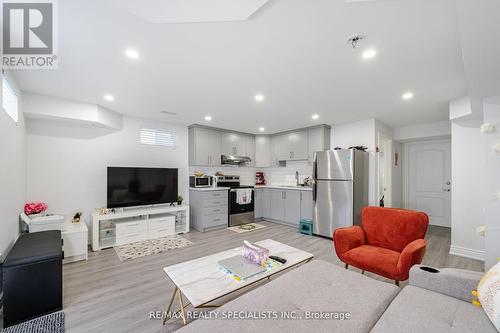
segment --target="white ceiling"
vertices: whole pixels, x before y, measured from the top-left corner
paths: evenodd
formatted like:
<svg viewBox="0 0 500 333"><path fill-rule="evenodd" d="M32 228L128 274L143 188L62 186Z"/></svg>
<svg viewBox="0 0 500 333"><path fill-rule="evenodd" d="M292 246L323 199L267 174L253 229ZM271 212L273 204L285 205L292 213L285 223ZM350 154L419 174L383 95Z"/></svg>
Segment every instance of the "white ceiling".
<svg viewBox="0 0 500 333"><path fill-rule="evenodd" d="M232 21L245 20L253 14L267 2L267 0L110 0L112 4L152 23L182 23L205 22Z"/></svg>
<svg viewBox="0 0 500 333"><path fill-rule="evenodd" d="M344 122L375 117L392 126L399 126L447 119L449 100L464 95L467 90L454 0L396 0L350 3L339 0L271 0L247 20L234 22L164 24L154 24L115 6L113 1L91 0L59 1L59 69L54 71L36 70L18 71L16 75L23 90L105 105L120 113L187 124L204 122L204 115L212 115L210 125L255 133L261 125L271 132L312 125L311 114L318 113L320 123ZM358 31L369 36L355 52L347 45L346 39ZM360 53L369 46L378 49L377 57L368 62L361 60ZM124 57L124 50L130 47L139 50L140 58L137 62ZM403 101L400 95L409 89L416 95L412 101ZM264 93L266 100L260 104L253 101L256 93ZM107 93L115 95L115 102L106 102L101 97ZM161 110L176 112L178 116L162 115Z"/></svg>

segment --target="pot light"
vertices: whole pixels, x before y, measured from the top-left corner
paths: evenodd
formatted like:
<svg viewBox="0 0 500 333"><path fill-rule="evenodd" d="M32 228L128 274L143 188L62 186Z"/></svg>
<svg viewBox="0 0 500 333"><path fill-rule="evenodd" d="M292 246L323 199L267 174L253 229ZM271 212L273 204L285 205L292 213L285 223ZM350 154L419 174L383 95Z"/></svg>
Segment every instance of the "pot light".
<svg viewBox="0 0 500 333"><path fill-rule="evenodd" d="M107 94L102 97L107 101L111 102L114 101L114 96L110 94Z"/></svg>
<svg viewBox="0 0 500 333"><path fill-rule="evenodd" d="M259 131L262 132L266 131L265 130L265 128L263 127L259 127Z"/></svg>
<svg viewBox="0 0 500 333"><path fill-rule="evenodd" d="M212 119L212 117L210 116L206 116L204 117L205 121L211 121Z"/></svg>
<svg viewBox="0 0 500 333"><path fill-rule="evenodd" d="M255 100L255 101L259 102L263 102L265 98L264 95L260 94L258 94L254 96Z"/></svg>
<svg viewBox="0 0 500 333"><path fill-rule="evenodd" d="M139 54L137 50L133 49L127 49L126 51L125 49L125 54L128 58L136 60L139 59Z"/></svg>
<svg viewBox="0 0 500 333"><path fill-rule="evenodd" d="M314 120L315 120L319 119L319 115L318 114L314 114L310 117Z"/></svg>
<svg viewBox="0 0 500 333"><path fill-rule="evenodd" d="M403 98L401 99L408 100L409 100L413 98L414 96L415 95L411 92L408 92L404 93L401 97Z"/></svg>
<svg viewBox="0 0 500 333"><path fill-rule="evenodd" d="M368 60L374 58L376 56L377 52L375 49L368 49L362 53L362 59L364 60Z"/></svg>

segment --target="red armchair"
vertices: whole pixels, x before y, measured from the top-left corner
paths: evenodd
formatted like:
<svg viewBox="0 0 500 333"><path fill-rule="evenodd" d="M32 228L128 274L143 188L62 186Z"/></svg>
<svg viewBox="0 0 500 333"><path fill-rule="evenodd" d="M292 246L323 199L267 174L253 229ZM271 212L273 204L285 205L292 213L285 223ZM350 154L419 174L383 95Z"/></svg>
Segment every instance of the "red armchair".
<svg viewBox="0 0 500 333"><path fill-rule="evenodd" d="M365 207L362 212L362 225L335 229L333 236L335 250L340 260L346 264L346 268L351 265L365 271L369 271L393 280L399 285L399 281L407 280L409 276L409 270L413 265L421 263L425 253L426 243L424 239L428 225L428 216L422 212L391 208L371 207Z"/></svg>

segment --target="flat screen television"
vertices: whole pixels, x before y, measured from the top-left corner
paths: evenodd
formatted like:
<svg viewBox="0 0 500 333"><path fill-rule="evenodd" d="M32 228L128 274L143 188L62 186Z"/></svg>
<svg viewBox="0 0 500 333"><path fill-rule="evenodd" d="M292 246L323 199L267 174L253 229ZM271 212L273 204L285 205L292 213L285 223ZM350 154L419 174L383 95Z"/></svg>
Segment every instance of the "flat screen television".
<svg viewBox="0 0 500 333"><path fill-rule="evenodd" d="M178 192L178 168L144 168L122 167L107 167L107 208L113 208L161 204L177 202Z"/></svg>

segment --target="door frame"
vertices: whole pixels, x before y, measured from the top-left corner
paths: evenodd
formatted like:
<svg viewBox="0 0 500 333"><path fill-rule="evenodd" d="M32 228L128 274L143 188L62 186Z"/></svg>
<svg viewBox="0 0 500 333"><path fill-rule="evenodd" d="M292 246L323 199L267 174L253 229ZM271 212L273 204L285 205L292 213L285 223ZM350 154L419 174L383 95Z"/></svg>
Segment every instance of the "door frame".
<svg viewBox="0 0 500 333"><path fill-rule="evenodd" d="M451 148L451 137L446 139L428 140L420 140L410 141L402 143L403 144L402 151L403 156L402 157L402 176L403 180L402 183L403 189L402 188L403 197L402 207L409 210L409 204L408 206L409 200L410 192L409 183L409 150L410 146L422 144L449 143Z"/></svg>

